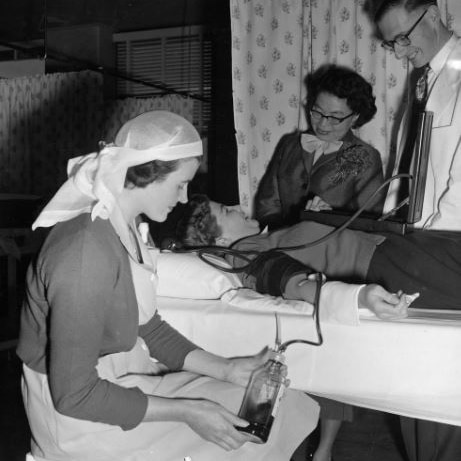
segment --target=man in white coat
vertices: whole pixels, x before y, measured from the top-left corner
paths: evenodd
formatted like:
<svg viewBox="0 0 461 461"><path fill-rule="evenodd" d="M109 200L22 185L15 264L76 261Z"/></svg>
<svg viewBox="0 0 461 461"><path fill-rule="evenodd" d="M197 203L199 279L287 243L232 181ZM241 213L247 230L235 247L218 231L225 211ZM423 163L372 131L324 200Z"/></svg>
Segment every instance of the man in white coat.
<svg viewBox="0 0 461 461"><path fill-rule="evenodd" d="M422 219L416 226L424 229L461 231L461 40L449 31L442 22L436 0L380 0L375 2L374 20L382 37L384 47L393 51L398 59L407 59L417 72L429 63L430 68L427 74L427 89L426 110L434 112L426 187L424 198ZM401 417L402 432L410 461L452 461L461 459L461 427ZM407 110L400 130L401 136L394 173L398 172L405 147L405 132L408 125L411 111ZM396 205L398 193L396 186L389 189L384 211L388 211ZM429 376L432 370L427 370Z"/></svg>
<svg viewBox="0 0 461 461"><path fill-rule="evenodd" d="M461 39L450 32L441 21L441 16L435 0L384 0L375 12L375 20L383 39L383 46L394 51L397 59L407 59L416 70L428 64L430 68L427 76L428 84L427 111L432 111L434 115L431 138L428 168L421 221L414 225L422 229L445 230L461 230ZM411 110L407 110L400 129L398 148L394 174L398 173L405 143L405 138ZM396 180L389 189L384 211L390 211L397 203L397 199L399 184ZM407 107L411 107L411 98Z"/></svg>

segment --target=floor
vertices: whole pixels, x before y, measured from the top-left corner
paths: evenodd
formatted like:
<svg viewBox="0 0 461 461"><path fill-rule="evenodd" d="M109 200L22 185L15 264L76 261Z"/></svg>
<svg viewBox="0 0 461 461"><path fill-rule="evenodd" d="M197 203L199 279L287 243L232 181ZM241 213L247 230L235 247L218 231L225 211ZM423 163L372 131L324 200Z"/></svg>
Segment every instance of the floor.
<svg viewBox="0 0 461 461"><path fill-rule="evenodd" d="M351 423L345 423L341 429L334 448L334 461L405 461L398 428L398 419L394 416L358 408L355 412L355 421ZM26 453L29 447L29 431L22 404L20 392L20 364L13 351L2 351L0 355L0 375L2 379L0 385L0 450L0 461L24 461ZM295 461L300 461L306 459L301 448L296 455Z"/></svg>
<svg viewBox="0 0 461 461"><path fill-rule="evenodd" d="M25 461L25 454L28 450L30 437L29 430L22 404L20 389L20 366L19 361L15 356L13 352L6 352L4 351L0 353L0 376L2 377L0 385L0 405L2 409L0 413L0 461Z"/></svg>
<svg viewBox="0 0 461 461"><path fill-rule="evenodd" d="M354 410L354 422L350 423L344 423L339 432L333 451L333 461L407 461L404 450L399 430L399 421L398 417L380 412L356 407ZM306 458L306 448L304 443L296 452L291 461L304 461L311 458Z"/></svg>
<svg viewBox="0 0 461 461"><path fill-rule="evenodd" d="M406 461L403 443L400 436L400 429L398 417L380 412L359 408L355 409L355 421L351 423L344 423L339 433L334 448L333 456L335 461Z"/></svg>

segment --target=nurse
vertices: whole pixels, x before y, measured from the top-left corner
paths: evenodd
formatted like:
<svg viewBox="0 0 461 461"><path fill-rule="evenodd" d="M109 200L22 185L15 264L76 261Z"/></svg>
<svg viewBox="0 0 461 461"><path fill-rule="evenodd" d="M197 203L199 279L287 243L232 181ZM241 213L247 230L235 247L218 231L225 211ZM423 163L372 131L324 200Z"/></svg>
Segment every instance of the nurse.
<svg viewBox="0 0 461 461"><path fill-rule="evenodd" d="M152 111L128 121L117 134L114 145L69 161L69 177L34 223L33 228L53 226L38 256L27 272L27 295L22 309L20 337L17 352L23 363L23 398L32 434L31 451L35 460L72 461L129 461L153 459L177 461L189 457L203 461L228 460L288 460L305 435L306 424L312 431L318 416L316 404L303 394L293 391L287 393L267 445L256 444L253 437L236 429L248 424L237 415L245 387L253 370L268 359L268 351L247 358L224 358L208 353L189 341L162 320L156 309L156 262L144 244L136 224L141 213L153 220L162 222L177 203L187 202L187 187L197 170L202 152L200 137L192 125L180 116L164 111Z"/></svg>

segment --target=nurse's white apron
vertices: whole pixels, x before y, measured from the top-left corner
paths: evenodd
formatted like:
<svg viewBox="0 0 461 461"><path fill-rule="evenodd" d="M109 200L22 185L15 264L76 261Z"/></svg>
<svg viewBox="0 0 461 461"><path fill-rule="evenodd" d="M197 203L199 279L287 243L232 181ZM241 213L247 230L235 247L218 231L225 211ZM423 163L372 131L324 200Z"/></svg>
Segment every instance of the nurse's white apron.
<svg viewBox="0 0 461 461"><path fill-rule="evenodd" d="M227 452L216 445L201 438L184 423L172 422L151 422L141 423L132 430L124 431L117 426L77 419L62 415L55 410L50 393L47 376L36 372L24 366L22 389L26 411L32 434L31 451L36 461L180 461L189 456L193 461L279 461L288 460L295 449L316 426L318 417L318 405L303 393L289 390L282 401L268 441L264 445L248 443L238 450ZM239 386L187 372L168 373L161 376L155 375L165 371L165 367L150 358L147 347L142 339L138 338L135 346L130 352L114 354L101 358L97 367L99 376L125 387L139 387L144 393L158 396L208 399L219 403L234 413L238 412L245 390ZM146 323L155 312L156 264L141 241L137 249L115 214L111 220L129 254L136 295L138 301L140 324ZM138 263L138 253L142 254L143 264Z"/></svg>

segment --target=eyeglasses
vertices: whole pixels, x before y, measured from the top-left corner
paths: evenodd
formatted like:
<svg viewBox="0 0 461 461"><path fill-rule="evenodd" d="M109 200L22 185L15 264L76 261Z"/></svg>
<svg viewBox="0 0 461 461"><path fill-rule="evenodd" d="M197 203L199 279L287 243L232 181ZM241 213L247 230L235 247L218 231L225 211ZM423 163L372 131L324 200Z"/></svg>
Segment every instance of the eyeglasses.
<svg viewBox="0 0 461 461"><path fill-rule="evenodd" d="M352 113L344 117L337 117L333 116L325 115L321 112L314 109L310 110L311 119L317 121L321 121L321 119L326 119L330 124L331 125L338 125L344 121L345 120L354 115L354 113Z"/></svg>
<svg viewBox="0 0 461 461"><path fill-rule="evenodd" d="M395 46L396 44L402 47L406 47L412 44L409 36L413 31L425 15L427 11L426 9L406 34L401 34L396 36L393 40L383 41L380 45L387 50L395 51Z"/></svg>

